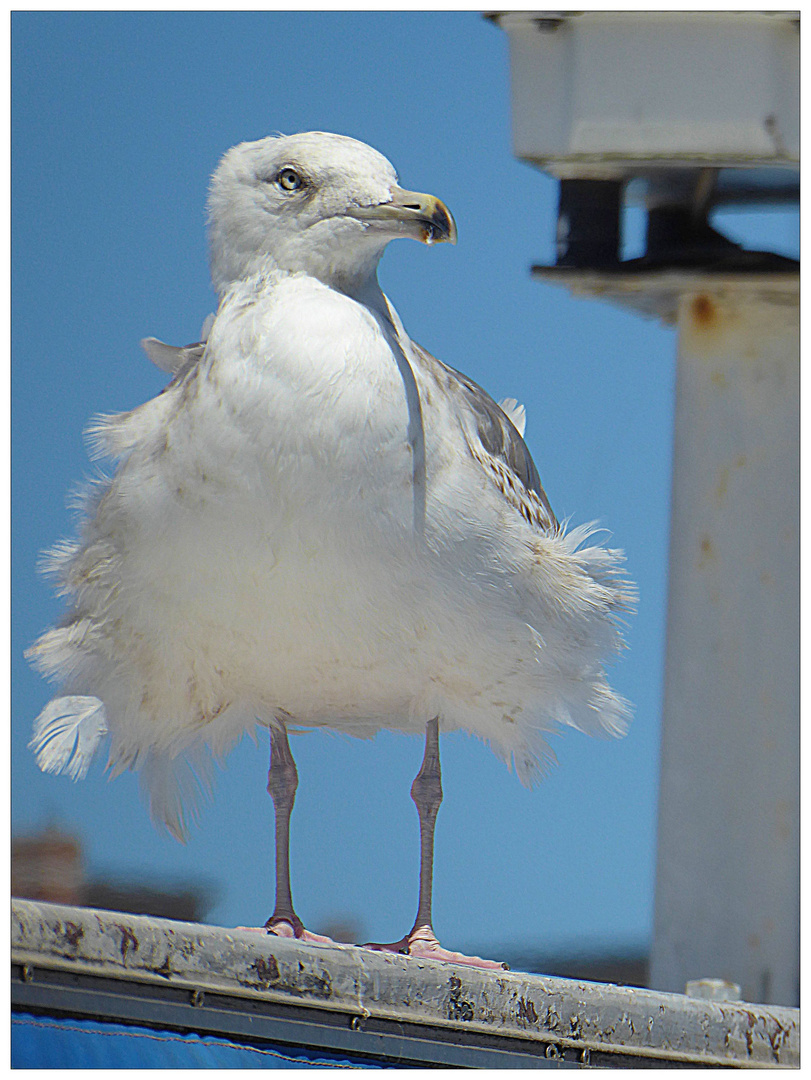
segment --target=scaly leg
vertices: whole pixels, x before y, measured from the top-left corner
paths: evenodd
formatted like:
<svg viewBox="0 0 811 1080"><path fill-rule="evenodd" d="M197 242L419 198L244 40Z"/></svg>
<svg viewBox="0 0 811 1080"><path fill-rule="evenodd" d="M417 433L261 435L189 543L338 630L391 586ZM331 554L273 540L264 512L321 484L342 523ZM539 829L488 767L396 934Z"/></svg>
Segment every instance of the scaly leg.
<svg viewBox="0 0 811 1080"><path fill-rule="evenodd" d="M289 827L298 781L298 773L289 745L285 728L281 726L270 728L271 755L267 789L273 800L275 812L276 889L274 912L265 925L268 932L281 937L294 937L311 943L334 944L330 938L314 934L306 930L294 910L291 895L289 867Z"/></svg>
<svg viewBox="0 0 811 1080"><path fill-rule="evenodd" d="M443 796L439 752L438 719L435 718L427 723L425 750L422 765L411 787L411 796L417 808L420 825L420 873L418 909L410 937L422 930L432 933L432 899L434 843L436 820Z"/></svg>
<svg viewBox="0 0 811 1080"><path fill-rule="evenodd" d="M411 788L411 795L418 812L420 824L420 878L418 908L414 925L409 935L398 942L387 944L370 943L363 947L381 951L390 951L484 968L504 970L508 965L446 950L440 946L432 927L432 897L434 842L436 820L442 797L438 717L427 723L424 759Z"/></svg>

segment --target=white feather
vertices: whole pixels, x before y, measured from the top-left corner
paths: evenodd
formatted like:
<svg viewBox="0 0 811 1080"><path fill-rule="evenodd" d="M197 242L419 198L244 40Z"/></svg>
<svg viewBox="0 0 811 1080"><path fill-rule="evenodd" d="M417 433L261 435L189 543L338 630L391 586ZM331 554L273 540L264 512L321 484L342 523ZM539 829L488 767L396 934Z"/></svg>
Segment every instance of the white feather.
<svg viewBox="0 0 811 1080"><path fill-rule="evenodd" d="M525 406L513 398L506 398L499 402L499 406L506 415L521 436L523 437L526 425L526 413Z"/></svg>
<svg viewBox="0 0 811 1080"><path fill-rule="evenodd" d="M206 342L210 334L216 315L216 314L212 312L206 318L203 323L200 334L200 342Z"/></svg>
<svg viewBox="0 0 811 1080"><path fill-rule="evenodd" d="M140 343L143 350L152 363L160 369L173 375L178 374L191 361L196 362L202 356L204 344L207 340L216 315L212 313L205 318L201 331L199 342L183 347L172 346L153 337L143 338Z"/></svg>
<svg viewBox="0 0 811 1080"><path fill-rule="evenodd" d="M182 367L185 357L185 349L169 345L152 336L141 340L140 344L150 361L160 369L173 375Z"/></svg>
<svg viewBox="0 0 811 1080"><path fill-rule="evenodd" d="M197 743L186 751L184 755L173 756L168 753L151 750L147 753L143 765L139 764L141 789L148 803L153 820L164 824L171 834L181 842L185 842L190 825L199 819L200 805L203 798L211 796L213 787L213 760L205 744Z"/></svg>
<svg viewBox="0 0 811 1080"><path fill-rule="evenodd" d="M44 772L55 773L66 772L74 781L84 778L96 749L107 730L104 705L97 697L71 695L57 698L50 701L36 719L29 748L35 752L39 766Z"/></svg>

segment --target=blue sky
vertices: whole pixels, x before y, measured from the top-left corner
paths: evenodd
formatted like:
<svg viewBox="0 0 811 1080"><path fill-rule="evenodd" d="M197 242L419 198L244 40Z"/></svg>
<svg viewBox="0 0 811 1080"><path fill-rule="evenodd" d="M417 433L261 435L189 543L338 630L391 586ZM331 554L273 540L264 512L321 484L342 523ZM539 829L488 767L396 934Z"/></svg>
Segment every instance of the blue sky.
<svg viewBox="0 0 811 1080"><path fill-rule="evenodd" d="M457 247L393 243L383 259L380 280L415 340L483 385L496 399L514 395L528 408L527 440L558 518L604 523L626 555L641 598L627 633L628 651L612 672L613 685L635 704L635 720L625 740L604 743L570 731L553 742L560 766L530 793L474 738L458 735L442 739L444 802L438 821L434 911L436 931L446 946L483 951L644 946L650 938L653 901L657 768L664 637L675 332L650 320L530 279L530 264L552 261L556 184L511 154L507 36L476 13L15 13L12 21L13 347L12 380L12 764L14 829L27 832L54 820L82 837L90 872L164 883L202 880L217 890L210 922L261 924L273 909L272 804L265 791L268 752L265 738L241 743L219 775L215 798L185 847L153 829L131 773L109 784L99 760L83 783L40 774L25 744L50 688L25 664L23 650L62 610L36 566L39 552L74 529L66 496L92 469L80 433L94 413L129 409L159 392L167 380L141 353L138 341L149 334L177 344L193 340L215 302L208 278L204 206L209 175L228 146L277 131L328 130L363 139L391 158L405 187L435 193L449 205L460 229ZM318 732L293 740L301 780L292 826L292 885L299 914L313 930L350 916L366 939L393 940L411 927L416 903L419 831L408 789L421 761L421 741L385 733L369 744ZM731 231L750 239L776 230L775 248L792 249L794 219L730 215Z"/></svg>

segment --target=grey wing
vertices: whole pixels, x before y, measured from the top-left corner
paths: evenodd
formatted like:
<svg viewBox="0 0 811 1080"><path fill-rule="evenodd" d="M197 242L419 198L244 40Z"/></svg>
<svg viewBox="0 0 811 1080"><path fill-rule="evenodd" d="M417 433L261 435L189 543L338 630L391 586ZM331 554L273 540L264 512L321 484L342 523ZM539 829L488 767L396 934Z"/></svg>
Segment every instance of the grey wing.
<svg viewBox="0 0 811 1080"><path fill-rule="evenodd" d="M175 375L188 365L196 363L201 359L207 342L203 341L180 347L172 346L153 337L149 337L141 340L140 344L147 356L157 367L166 372Z"/></svg>
<svg viewBox="0 0 811 1080"><path fill-rule="evenodd" d="M438 360L416 343L411 343L418 355L440 384L452 393L461 397L471 422L464 427L469 448L475 459L489 471L502 492L525 517L547 531L557 530L558 523L542 485L538 471L523 438L505 412L479 385L462 373Z"/></svg>

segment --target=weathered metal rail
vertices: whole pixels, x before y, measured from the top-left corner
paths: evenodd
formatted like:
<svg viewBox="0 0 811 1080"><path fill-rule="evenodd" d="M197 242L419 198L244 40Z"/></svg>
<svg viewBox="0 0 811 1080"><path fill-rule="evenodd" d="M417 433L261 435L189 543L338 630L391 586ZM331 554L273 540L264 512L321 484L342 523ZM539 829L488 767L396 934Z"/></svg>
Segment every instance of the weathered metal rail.
<svg viewBox="0 0 811 1080"><path fill-rule="evenodd" d="M20 1012L139 1025L173 1031L223 1036L237 1042L302 1047L387 1065L451 1067L708 1066L799 1067L799 1010L737 1002L715 1002L633 988L509 972L493 972L350 947L317 947L256 933L96 910L12 900L12 1007Z"/></svg>

